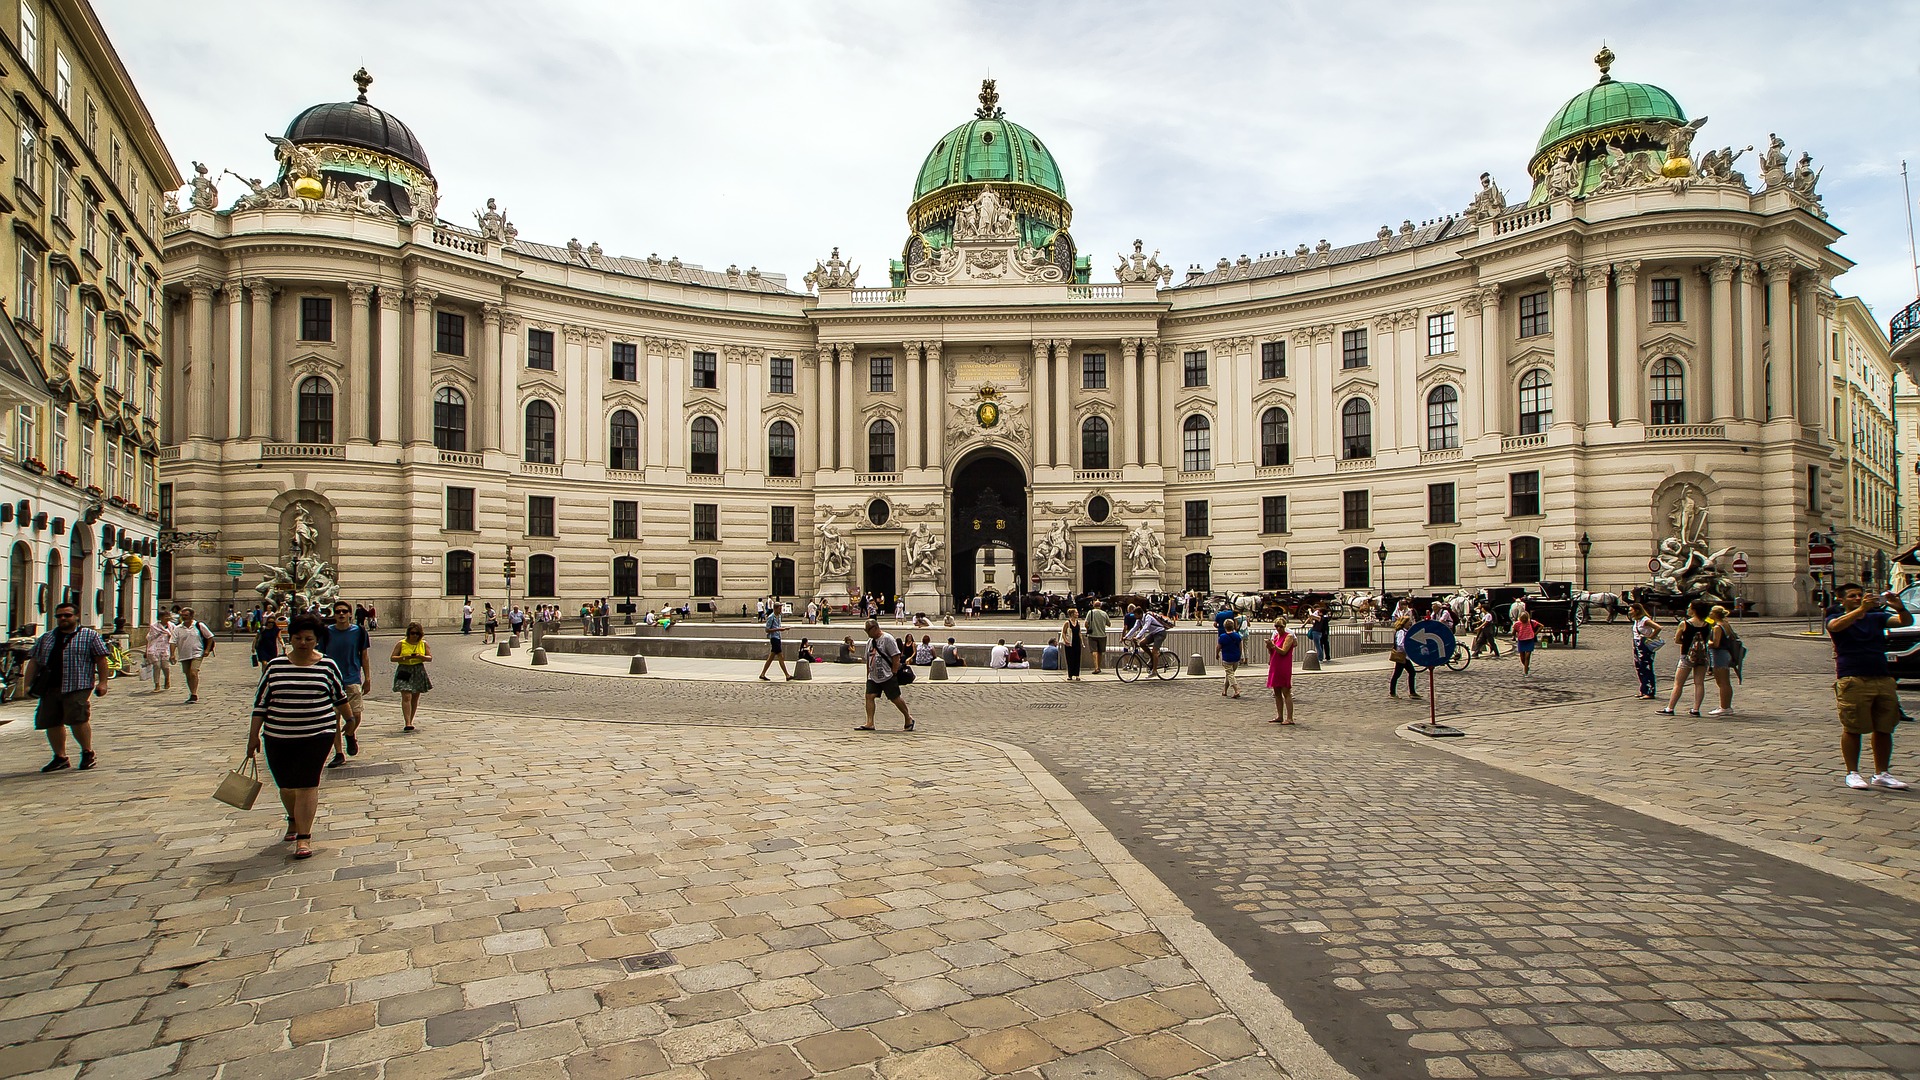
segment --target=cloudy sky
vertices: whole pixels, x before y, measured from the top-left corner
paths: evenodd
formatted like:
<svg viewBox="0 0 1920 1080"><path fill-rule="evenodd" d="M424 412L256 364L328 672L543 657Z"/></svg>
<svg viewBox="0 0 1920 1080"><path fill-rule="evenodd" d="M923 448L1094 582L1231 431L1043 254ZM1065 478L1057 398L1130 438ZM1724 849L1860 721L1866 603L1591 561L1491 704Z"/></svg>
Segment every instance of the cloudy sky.
<svg viewBox="0 0 1920 1080"><path fill-rule="evenodd" d="M1597 76L1590 59L1604 39L1619 56L1614 76L1664 86L1693 117L1710 116L1698 147L1764 145L1768 131L1813 154L1842 252L1860 264L1836 286L1866 299L1883 320L1916 297L1899 168L1904 157L1920 172L1920 3L1680 3L1202 3L624 2L620 0L329 0L324 4L93 0L184 174L192 159L255 176L274 168L263 132L279 133L302 107L352 97L351 73L363 63L376 78L370 99L408 123L425 144L442 190L441 215L460 222L492 195L530 240L600 242L611 254L675 256L713 268L753 265L797 278L835 244L878 286L905 239L904 213L921 160L942 134L971 115L981 77L996 77L1008 117L1036 131L1059 159L1075 211L1074 233L1100 281L1112 281L1113 256L1139 237L1177 268L1328 239L1337 244L1369 239L1379 226L1460 211L1485 169L1514 197L1526 197L1525 164L1547 119Z"/></svg>

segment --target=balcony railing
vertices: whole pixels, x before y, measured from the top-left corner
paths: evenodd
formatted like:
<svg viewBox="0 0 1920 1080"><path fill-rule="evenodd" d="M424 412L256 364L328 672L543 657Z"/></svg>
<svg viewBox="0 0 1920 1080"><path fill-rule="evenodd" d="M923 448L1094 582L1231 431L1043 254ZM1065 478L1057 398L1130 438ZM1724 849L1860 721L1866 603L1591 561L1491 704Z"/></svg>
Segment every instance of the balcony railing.
<svg viewBox="0 0 1920 1080"><path fill-rule="evenodd" d="M851 299L854 304L900 303L906 301L906 288L868 288L851 290Z"/></svg>
<svg viewBox="0 0 1920 1080"><path fill-rule="evenodd" d="M159 459L160 463L176 462L181 458L181 448L178 446L166 446L159 449Z"/></svg>
<svg viewBox="0 0 1920 1080"><path fill-rule="evenodd" d="M1082 483L1107 483L1120 482L1122 475L1119 470L1090 470L1083 469L1075 471L1075 481Z"/></svg>
<svg viewBox="0 0 1920 1080"><path fill-rule="evenodd" d="M1068 300L1120 300L1124 295L1123 287L1119 285L1070 285L1067 289Z"/></svg>
<svg viewBox="0 0 1920 1080"><path fill-rule="evenodd" d="M1420 458L1421 464L1441 463L1461 460L1463 456L1463 451L1460 447L1422 451Z"/></svg>
<svg viewBox="0 0 1920 1080"><path fill-rule="evenodd" d="M1920 330L1920 298L1891 318L1889 325L1889 334L1890 344L1896 346L1905 338Z"/></svg>
<svg viewBox="0 0 1920 1080"><path fill-rule="evenodd" d="M882 487L897 486L901 480L899 472L867 472L856 474L856 485L866 487Z"/></svg>
<svg viewBox="0 0 1920 1080"><path fill-rule="evenodd" d="M1726 429L1724 424L1672 424L1651 426L1646 429L1646 435L1649 440L1682 440L1709 439L1724 440L1726 436Z"/></svg>
<svg viewBox="0 0 1920 1080"><path fill-rule="evenodd" d="M435 226L432 231L432 239L436 245L476 255L484 256L486 252L486 243L484 237L461 230L444 226Z"/></svg>
<svg viewBox="0 0 1920 1080"><path fill-rule="evenodd" d="M1271 478L1291 476L1295 471L1295 467L1291 464L1264 466L1258 467L1256 471L1256 478Z"/></svg>
<svg viewBox="0 0 1920 1080"><path fill-rule="evenodd" d="M563 475L562 465L530 462L522 461L520 465L520 472L527 475L550 476L557 477Z"/></svg>
<svg viewBox="0 0 1920 1080"><path fill-rule="evenodd" d="M1501 451L1505 453L1532 449L1544 447L1547 442L1547 436L1543 434L1534 434L1502 438Z"/></svg>
<svg viewBox="0 0 1920 1080"><path fill-rule="evenodd" d="M484 461L481 454L445 450L439 450L438 454L439 464L467 467L480 467Z"/></svg>
<svg viewBox="0 0 1920 1080"><path fill-rule="evenodd" d="M1546 223L1550 220L1551 212L1549 205L1535 207L1509 213L1497 220L1495 228L1496 235L1504 235Z"/></svg>
<svg viewBox="0 0 1920 1080"><path fill-rule="evenodd" d="M1335 467L1335 472L1361 471L1373 469L1376 464L1376 458L1370 457L1343 458L1337 461Z"/></svg>
<svg viewBox="0 0 1920 1080"><path fill-rule="evenodd" d="M719 486L723 483L723 476L713 473L688 473L686 477L687 482L691 484Z"/></svg>
<svg viewBox="0 0 1920 1080"><path fill-rule="evenodd" d="M266 443L261 446L261 459L340 459L345 457L345 447L337 444L277 443Z"/></svg>
<svg viewBox="0 0 1920 1080"><path fill-rule="evenodd" d="M784 487L797 488L801 486L801 481L798 477L774 476L769 475L764 479L767 487Z"/></svg>

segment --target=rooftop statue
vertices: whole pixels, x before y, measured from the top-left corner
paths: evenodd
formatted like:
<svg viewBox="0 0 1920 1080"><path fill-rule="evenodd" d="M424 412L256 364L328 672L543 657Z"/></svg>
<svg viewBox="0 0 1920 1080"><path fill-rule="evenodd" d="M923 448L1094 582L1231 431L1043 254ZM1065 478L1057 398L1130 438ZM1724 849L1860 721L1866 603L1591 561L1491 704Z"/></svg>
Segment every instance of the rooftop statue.
<svg viewBox="0 0 1920 1080"><path fill-rule="evenodd" d="M1788 159L1783 140L1775 133L1769 133L1769 148L1761 154L1760 161L1763 188L1770 189L1785 185L1787 178L1786 170Z"/></svg>
<svg viewBox="0 0 1920 1080"><path fill-rule="evenodd" d="M1477 224L1497 217L1506 208L1506 201L1504 195L1493 181L1489 173L1483 172L1480 176L1480 189L1475 195L1467 209L1468 214Z"/></svg>
<svg viewBox="0 0 1920 1080"><path fill-rule="evenodd" d="M1130 260L1124 252L1119 256L1120 262L1115 272L1117 280L1123 283L1148 283L1157 281L1164 287L1171 279L1172 269L1158 263L1159 250L1155 251L1151 257L1144 256L1143 241L1136 239L1133 243L1133 253Z"/></svg>
<svg viewBox="0 0 1920 1080"><path fill-rule="evenodd" d="M832 250L828 260L823 262L816 259L816 267L802 276L803 282L811 289L840 288L851 288L856 285L859 272L858 266L851 266L841 260L837 245Z"/></svg>
<svg viewBox="0 0 1920 1080"><path fill-rule="evenodd" d="M310 149L297 145L282 137L269 134L264 137L276 146L276 160L281 163L288 179L309 179L317 181L321 179L321 163L318 155Z"/></svg>
<svg viewBox="0 0 1920 1080"><path fill-rule="evenodd" d="M1549 168L1546 181L1549 196L1553 198L1568 198L1577 194L1578 184L1578 170L1572 161L1572 154L1570 150L1556 158Z"/></svg>
<svg viewBox="0 0 1920 1080"><path fill-rule="evenodd" d="M485 209L474 213L480 232L488 239L503 243L511 239L517 232L510 223L503 211L499 209L495 198L487 198Z"/></svg>
<svg viewBox="0 0 1920 1080"><path fill-rule="evenodd" d="M1754 148L1750 145L1737 151L1729 146L1717 151L1709 150L1700 159L1698 174L1703 181L1747 188L1748 184L1744 175L1732 168L1734 161Z"/></svg>
<svg viewBox="0 0 1920 1080"><path fill-rule="evenodd" d="M190 201L191 209L213 211L217 206L217 191L215 183L209 175L208 165L197 161L192 163L196 174L190 182L192 190Z"/></svg>

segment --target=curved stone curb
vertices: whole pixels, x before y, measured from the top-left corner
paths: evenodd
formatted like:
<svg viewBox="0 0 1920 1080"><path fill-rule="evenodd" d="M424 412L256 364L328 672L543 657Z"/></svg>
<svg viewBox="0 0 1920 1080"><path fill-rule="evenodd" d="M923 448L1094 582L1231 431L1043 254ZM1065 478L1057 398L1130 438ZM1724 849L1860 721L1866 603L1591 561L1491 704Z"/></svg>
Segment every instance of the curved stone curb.
<svg viewBox="0 0 1920 1080"><path fill-rule="evenodd" d="M1314 1041L1283 1001L1267 986L1254 978L1249 967L1204 926L1164 883L1137 859L1055 778L1026 751L1008 743L971 736L938 735L945 738L992 748L1012 763L1135 903L1140 911L1256 1038L1288 1075L1296 1080L1355 1080L1354 1075L1340 1065Z"/></svg>

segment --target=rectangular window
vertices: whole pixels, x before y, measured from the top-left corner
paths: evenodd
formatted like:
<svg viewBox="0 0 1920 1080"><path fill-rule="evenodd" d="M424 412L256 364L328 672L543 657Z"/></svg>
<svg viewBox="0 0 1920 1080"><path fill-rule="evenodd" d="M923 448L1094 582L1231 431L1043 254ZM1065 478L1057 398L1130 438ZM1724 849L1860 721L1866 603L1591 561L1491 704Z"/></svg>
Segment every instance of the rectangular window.
<svg viewBox="0 0 1920 1080"><path fill-rule="evenodd" d="M611 538L615 540L637 540L639 536L639 502L630 500L615 500L612 505L611 528Z"/></svg>
<svg viewBox="0 0 1920 1080"><path fill-rule="evenodd" d="M1540 515L1541 497L1540 473L1536 471L1510 473L1510 505L1509 516L1518 517Z"/></svg>
<svg viewBox="0 0 1920 1080"><path fill-rule="evenodd" d="M83 203L82 232L82 243L83 251L97 254L99 235L98 225L99 219L99 202L89 195Z"/></svg>
<svg viewBox="0 0 1920 1080"><path fill-rule="evenodd" d="M1268 591L1283 591L1289 589L1288 562L1287 553L1283 551L1265 551L1262 556L1262 589Z"/></svg>
<svg viewBox="0 0 1920 1080"><path fill-rule="evenodd" d="M49 467L56 473L67 472L67 437L66 432L67 412L64 406L51 410L49 418Z"/></svg>
<svg viewBox="0 0 1920 1080"><path fill-rule="evenodd" d="M72 173L66 164L56 159L54 165L54 180L52 213L55 220L65 223L70 222Z"/></svg>
<svg viewBox="0 0 1920 1080"><path fill-rule="evenodd" d="M1362 328L1342 331L1342 369L1366 367L1369 362L1367 329Z"/></svg>
<svg viewBox="0 0 1920 1080"><path fill-rule="evenodd" d="M795 506L770 506L770 543L794 543L796 539Z"/></svg>
<svg viewBox="0 0 1920 1080"><path fill-rule="evenodd" d="M119 494L120 474L118 451L112 440L108 440L102 454L103 478L101 487L108 497ZM30 420L31 414L27 407L23 406L23 417ZM32 447L30 442L26 450L31 453ZM31 437L31 427L26 431Z"/></svg>
<svg viewBox="0 0 1920 1080"><path fill-rule="evenodd" d="M475 489L468 487L447 487L446 492L446 521L445 528L450 531L474 531L475 527L474 517Z"/></svg>
<svg viewBox="0 0 1920 1080"><path fill-rule="evenodd" d="M1286 378L1287 343L1282 341L1261 342L1261 379L1266 380Z"/></svg>
<svg viewBox="0 0 1920 1080"><path fill-rule="evenodd" d="M51 314L49 330L49 336L51 343L65 349L68 344L69 299L70 289L63 273L56 273L51 291Z"/></svg>
<svg viewBox="0 0 1920 1080"><path fill-rule="evenodd" d="M891 357L877 356L869 358L869 388L871 393L892 393L894 384L893 375L893 361Z"/></svg>
<svg viewBox="0 0 1920 1080"><path fill-rule="evenodd" d="M82 486L93 486L94 474L94 453L95 435L94 428L83 420L83 424L80 430L80 465L79 480Z"/></svg>
<svg viewBox="0 0 1920 1080"><path fill-rule="evenodd" d="M1278 534L1287 532L1287 496L1262 496L1262 534Z"/></svg>
<svg viewBox="0 0 1920 1080"><path fill-rule="evenodd" d="M1650 283L1650 298L1651 304L1650 321L1656 323L1677 322L1681 321L1680 279L1674 278L1653 278Z"/></svg>
<svg viewBox="0 0 1920 1080"><path fill-rule="evenodd" d="M471 597L474 591L474 554L470 551L450 551L445 554L445 595L452 596Z"/></svg>
<svg viewBox="0 0 1920 1080"><path fill-rule="evenodd" d="M1819 466L1810 464L1807 468L1806 481L1806 503L1807 511L1811 514L1822 512Z"/></svg>
<svg viewBox="0 0 1920 1080"><path fill-rule="evenodd" d="M1519 336L1525 338L1548 334L1551 329L1549 293L1543 291L1520 296L1518 301L1519 321Z"/></svg>
<svg viewBox="0 0 1920 1080"><path fill-rule="evenodd" d="M616 381L637 381L637 343L615 341L612 345L611 370L611 378Z"/></svg>
<svg viewBox="0 0 1920 1080"><path fill-rule="evenodd" d="M693 388L717 389L717 354L709 351L695 351L692 355L692 384Z"/></svg>
<svg viewBox="0 0 1920 1080"><path fill-rule="evenodd" d="M82 370L91 371L96 369L96 363L99 319L97 311L92 307L91 303L83 301L83 314L80 363Z"/></svg>
<svg viewBox="0 0 1920 1080"><path fill-rule="evenodd" d="M1361 589L1370 587L1371 563L1368 550L1363 546L1354 546L1344 549L1342 558L1343 566L1343 587L1349 589Z"/></svg>
<svg viewBox="0 0 1920 1080"><path fill-rule="evenodd" d="M63 113L71 114L72 71L70 62L63 51L56 50L55 91L56 101Z"/></svg>
<svg viewBox="0 0 1920 1080"><path fill-rule="evenodd" d="M1184 503L1184 537L1195 538L1209 536L1209 503L1204 500L1189 500Z"/></svg>
<svg viewBox="0 0 1920 1080"><path fill-rule="evenodd" d="M1208 383L1208 361L1207 354L1204 350L1186 351L1183 357L1183 387L1205 387Z"/></svg>
<svg viewBox="0 0 1920 1080"><path fill-rule="evenodd" d="M1456 486L1453 482L1432 484L1428 485L1428 515L1427 524L1432 525L1444 525L1457 524Z"/></svg>
<svg viewBox="0 0 1920 1080"><path fill-rule="evenodd" d="M174 485L170 483L158 485L158 501L159 525L163 528L172 528L174 524Z"/></svg>
<svg viewBox="0 0 1920 1080"><path fill-rule="evenodd" d="M541 329L529 329L527 336L527 347L526 368L551 371L555 370L555 336L553 331Z"/></svg>
<svg viewBox="0 0 1920 1080"><path fill-rule="evenodd" d="M718 504L701 504L697 503L692 505L692 539L697 542L716 542L718 538Z"/></svg>
<svg viewBox="0 0 1920 1080"><path fill-rule="evenodd" d="M38 74L38 37L36 13L26 0L22 0L19 9L19 24L20 28L19 43L20 51L30 71Z"/></svg>
<svg viewBox="0 0 1920 1080"><path fill-rule="evenodd" d="M528 500L527 519L527 532L529 536L540 537L552 537L556 535L555 507L555 498L551 496L530 496Z"/></svg>
<svg viewBox="0 0 1920 1080"><path fill-rule="evenodd" d="M37 451L35 433L35 415L34 406L23 404L16 407L14 439L15 460L22 462L35 456Z"/></svg>
<svg viewBox="0 0 1920 1080"><path fill-rule="evenodd" d="M1514 537L1511 544L1510 581L1517 584L1538 582L1541 578L1541 551L1539 538L1531 536Z"/></svg>
<svg viewBox="0 0 1920 1080"><path fill-rule="evenodd" d="M1432 357L1456 351L1455 312L1444 312L1429 316L1427 320L1428 340L1427 354Z"/></svg>
<svg viewBox="0 0 1920 1080"><path fill-rule="evenodd" d="M1428 583L1430 587L1449 587L1457 585L1457 547L1450 543L1435 543L1428 547Z"/></svg>
<svg viewBox="0 0 1920 1080"><path fill-rule="evenodd" d="M1107 378L1107 356L1103 353L1087 353L1082 356L1083 389L1106 389L1108 385Z"/></svg>
<svg viewBox="0 0 1920 1080"><path fill-rule="evenodd" d="M42 321L39 312L39 257L30 244L22 242L19 247L19 268L17 297L19 306L18 314L36 326Z"/></svg>
<svg viewBox="0 0 1920 1080"><path fill-rule="evenodd" d="M443 354L461 356L466 356L466 316L460 312L438 311L436 315L437 329L435 351Z"/></svg>
<svg viewBox="0 0 1920 1080"><path fill-rule="evenodd" d="M86 99L84 129L85 140L89 146L97 149L98 123L98 113L97 106L90 93Z"/></svg>
<svg viewBox="0 0 1920 1080"><path fill-rule="evenodd" d="M1343 529L1347 531L1356 531L1370 529L1370 496L1367 490L1351 490L1343 492Z"/></svg>
<svg viewBox="0 0 1920 1080"><path fill-rule="evenodd" d="M782 357L771 357L768 362L768 393L790 395L795 393L794 359Z"/></svg>
<svg viewBox="0 0 1920 1080"><path fill-rule="evenodd" d="M332 342L332 301L330 297L302 297L300 301L300 341Z"/></svg>

